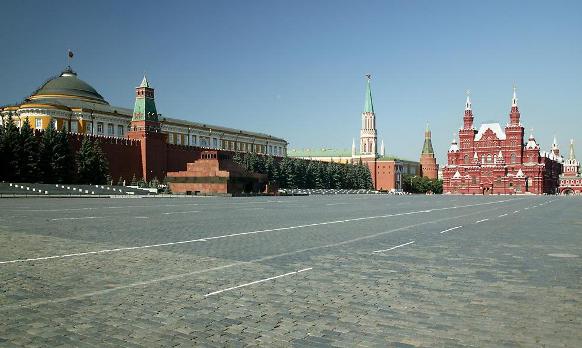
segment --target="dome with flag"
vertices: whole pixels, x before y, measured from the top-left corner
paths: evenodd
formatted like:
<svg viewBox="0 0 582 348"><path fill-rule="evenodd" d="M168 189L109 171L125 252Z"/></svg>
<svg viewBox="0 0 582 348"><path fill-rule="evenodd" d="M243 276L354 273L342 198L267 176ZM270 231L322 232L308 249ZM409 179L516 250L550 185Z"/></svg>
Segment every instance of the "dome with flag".
<svg viewBox="0 0 582 348"><path fill-rule="evenodd" d="M50 79L35 91L29 98L30 100L41 99L58 99L76 97L91 102L103 104L108 104L100 94L90 85L84 81L78 78L76 73L68 66L59 76Z"/></svg>

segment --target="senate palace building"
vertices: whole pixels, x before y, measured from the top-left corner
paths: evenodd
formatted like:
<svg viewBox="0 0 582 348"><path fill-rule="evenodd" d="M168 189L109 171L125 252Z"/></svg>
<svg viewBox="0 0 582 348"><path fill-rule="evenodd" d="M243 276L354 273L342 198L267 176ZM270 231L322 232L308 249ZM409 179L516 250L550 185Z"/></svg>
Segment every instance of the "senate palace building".
<svg viewBox="0 0 582 348"><path fill-rule="evenodd" d="M102 95L88 83L80 79L75 71L68 66L63 72L44 83L22 102L15 105L0 106L0 112L3 118L11 116L19 127L27 116L32 127L36 129L45 129L51 121L58 130L64 128L73 133L116 138L126 138L128 133L134 110L129 108L110 105ZM167 117L160 117L161 131L166 134L168 144L246 152L253 152L278 156L285 156L287 143L284 139L261 133L241 130ZM148 80L144 77L140 87L150 88ZM153 103L153 98L146 98L147 103ZM154 107L151 112L157 112Z"/></svg>

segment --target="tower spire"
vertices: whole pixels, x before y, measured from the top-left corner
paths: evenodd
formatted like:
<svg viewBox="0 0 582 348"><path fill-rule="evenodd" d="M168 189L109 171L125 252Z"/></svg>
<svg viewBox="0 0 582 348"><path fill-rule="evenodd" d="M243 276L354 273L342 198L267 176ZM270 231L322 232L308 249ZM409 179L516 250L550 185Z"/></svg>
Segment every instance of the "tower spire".
<svg viewBox="0 0 582 348"><path fill-rule="evenodd" d="M381 156L385 156L385 149L384 140L382 140L381 145L380 154Z"/></svg>
<svg viewBox="0 0 582 348"><path fill-rule="evenodd" d="M513 126L519 126L520 124L520 114L518 106L518 99L516 94L516 90L517 88L515 82L513 85L513 92L511 109L510 114L510 125Z"/></svg>
<svg viewBox="0 0 582 348"><path fill-rule="evenodd" d="M514 82L513 89L512 106L512 108L518 106L518 99L516 95L516 90L517 88Z"/></svg>
<svg viewBox="0 0 582 348"><path fill-rule="evenodd" d="M367 85L366 90L365 103L364 112L374 113L374 112L371 89L371 74L364 75L367 77Z"/></svg>
<svg viewBox="0 0 582 348"><path fill-rule="evenodd" d="M422 154L434 154L434 152L431 139L431 133L428 122L426 127L425 134L425 138L423 147L422 152Z"/></svg>
<svg viewBox="0 0 582 348"><path fill-rule="evenodd" d="M147 78L146 74L144 72L144 76L141 83L139 87L145 87L149 88L150 86L148 81Z"/></svg>
<svg viewBox="0 0 582 348"><path fill-rule="evenodd" d="M575 161L574 144L574 139L571 139L570 141L569 156L569 160L573 161L574 159Z"/></svg>
<svg viewBox="0 0 582 348"><path fill-rule="evenodd" d="M470 97L470 90L467 90L466 93L466 98L465 111L472 111L472 105Z"/></svg>
<svg viewBox="0 0 582 348"><path fill-rule="evenodd" d="M473 118L472 105L470 97L470 91L468 90L467 89L466 94L467 94L465 106L465 110L463 120L463 128L466 129L473 129Z"/></svg>
<svg viewBox="0 0 582 348"><path fill-rule="evenodd" d="M369 74L365 75L367 79L364 110L361 116L362 124L360 134L360 154L372 157L377 155L377 134L371 89L371 75Z"/></svg>

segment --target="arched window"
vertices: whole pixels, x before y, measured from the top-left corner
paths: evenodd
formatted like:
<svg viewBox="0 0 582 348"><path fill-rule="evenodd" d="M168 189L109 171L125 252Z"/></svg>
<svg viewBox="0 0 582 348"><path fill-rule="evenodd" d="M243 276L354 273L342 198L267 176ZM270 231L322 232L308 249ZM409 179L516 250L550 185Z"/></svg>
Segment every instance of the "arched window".
<svg viewBox="0 0 582 348"><path fill-rule="evenodd" d="M488 154L487 157L487 163L491 163L492 162L492 158L491 154Z"/></svg>
<svg viewBox="0 0 582 348"><path fill-rule="evenodd" d="M464 164L469 164L469 157L466 153L464 156Z"/></svg>
<svg viewBox="0 0 582 348"><path fill-rule="evenodd" d="M513 152L511 155L511 161L512 165L514 163L516 163L516 156Z"/></svg>

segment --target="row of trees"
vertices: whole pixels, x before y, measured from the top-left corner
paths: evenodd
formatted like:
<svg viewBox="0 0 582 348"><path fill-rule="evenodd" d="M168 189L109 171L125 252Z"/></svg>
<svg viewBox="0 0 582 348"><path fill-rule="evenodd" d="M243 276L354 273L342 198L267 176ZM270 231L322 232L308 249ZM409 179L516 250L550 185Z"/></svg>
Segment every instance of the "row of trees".
<svg viewBox="0 0 582 348"><path fill-rule="evenodd" d="M97 141L93 141L88 137L84 138L79 150L75 155L70 146L69 137L66 130L57 131L51 121L40 137L36 136L27 117L19 129L12 118L8 117L0 127L0 176L0 181L15 182L66 183L95 184L101 184L107 182L108 170L107 161Z"/></svg>
<svg viewBox="0 0 582 348"><path fill-rule="evenodd" d="M414 175L402 175L402 185L403 191L411 193L428 193L441 194L443 191L443 184L442 180L438 179L431 179Z"/></svg>
<svg viewBox="0 0 582 348"><path fill-rule="evenodd" d="M373 184L371 174L368 167L360 162L356 165L306 160L287 157L277 160L271 156L258 155L254 153L236 153L233 158L234 161L240 164L246 169L252 172L267 174L269 181L277 184L279 188L326 189L373 189Z"/></svg>

